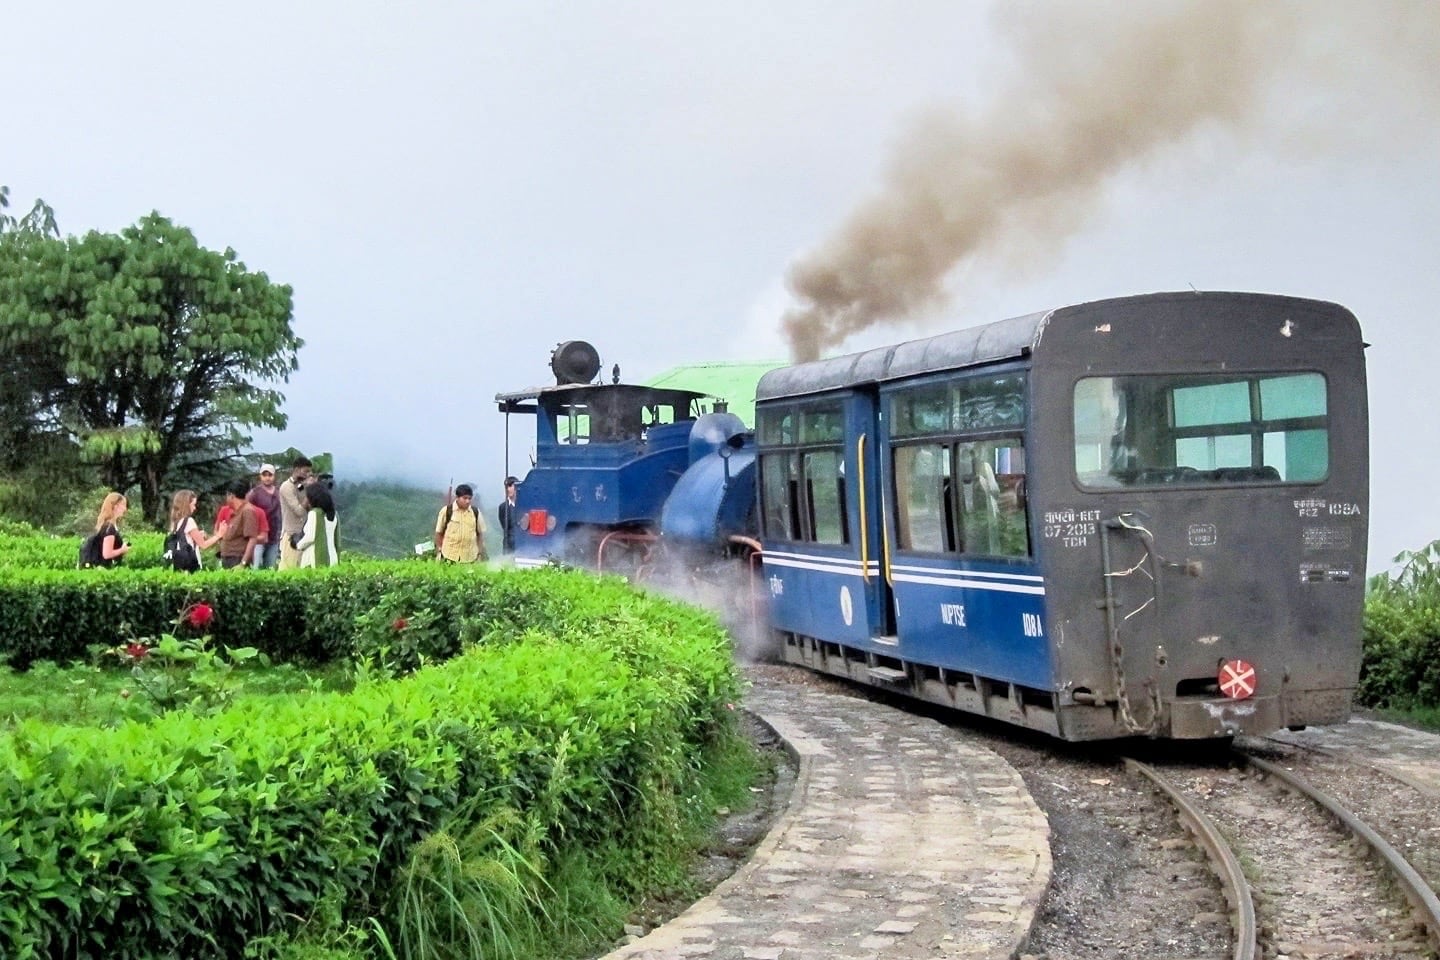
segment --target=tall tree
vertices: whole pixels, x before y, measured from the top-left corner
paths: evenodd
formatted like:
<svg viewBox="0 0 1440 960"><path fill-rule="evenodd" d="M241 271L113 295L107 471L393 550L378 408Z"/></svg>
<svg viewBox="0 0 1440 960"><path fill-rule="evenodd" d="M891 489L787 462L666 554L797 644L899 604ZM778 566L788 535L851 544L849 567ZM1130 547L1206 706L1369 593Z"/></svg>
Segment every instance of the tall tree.
<svg viewBox="0 0 1440 960"><path fill-rule="evenodd" d="M39 235L58 236L58 229L53 209L41 199L37 198L29 212L24 217L18 218L8 214L10 187L0 184L0 233L28 233Z"/></svg>
<svg viewBox="0 0 1440 960"><path fill-rule="evenodd" d="M227 466L251 440L243 429L258 426L284 428L283 397L272 385L288 380L303 342L293 333L291 287L271 282L264 273L250 272L230 248L218 253L201 247L191 231L154 212L118 234L91 232L82 237L30 236L23 242L0 236L0 355L25 358L37 412L73 435L113 489L139 486L145 516L158 517L165 487L210 477Z"/></svg>
<svg viewBox="0 0 1440 960"><path fill-rule="evenodd" d="M57 384L52 371L24 350L15 350L0 356L0 467L10 474L45 472L37 461L53 459L57 452L68 455L61 458L74 464L74 451L62 449L74 444L47 414L48 400ZM54 212L42 199L36 199L29 213L19 218L9 214L10 188L0 184L0 246L19 245L58 235Z"/></svg>

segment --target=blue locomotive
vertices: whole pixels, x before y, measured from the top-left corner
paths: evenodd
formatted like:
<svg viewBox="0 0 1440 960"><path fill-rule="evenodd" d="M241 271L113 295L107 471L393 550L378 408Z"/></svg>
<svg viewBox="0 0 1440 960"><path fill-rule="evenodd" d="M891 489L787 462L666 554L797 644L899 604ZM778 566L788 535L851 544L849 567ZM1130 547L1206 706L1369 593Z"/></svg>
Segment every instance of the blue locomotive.
<svg viewBox="0 0 1440 960"><path fill-rule="evenodd" d="M595 381L601 363L594 347L583 341L568 341L552 351L553 386L496 395L501 412L510 413L535 416L535 460L517 495L516 566L529 568L555 562L642 577L668 571L684 562L747 557L756 551L755 451L752 434L738 416L727 411L723 400L698 391L619 383L618 368L609 383Z"/></svg>
<svg viewBox="0 0 1440 960"><path fill-rule="evenodd" d="M1355 317L1332 303L1256 294L1184 293L1121 298L1068 307L847 356L778 368L758 381L754 435L730 415L698 412L699 395L585 383L499 397L501 407L535 399L538 459L521 492L530 534L517 556L526 564L551 556L608 568L607 538L631 548L681 543L749 561L761 578L773 655L811 668L1075 740L1123 737L1210 738L1344 720L1358 676L1368 514L1368 422L1363 344ZM592 425L621 406L630 425L617 436ZM576 415L592 417L588 445L559 428ZM669 418L646 413L663 402Z"/></svg>

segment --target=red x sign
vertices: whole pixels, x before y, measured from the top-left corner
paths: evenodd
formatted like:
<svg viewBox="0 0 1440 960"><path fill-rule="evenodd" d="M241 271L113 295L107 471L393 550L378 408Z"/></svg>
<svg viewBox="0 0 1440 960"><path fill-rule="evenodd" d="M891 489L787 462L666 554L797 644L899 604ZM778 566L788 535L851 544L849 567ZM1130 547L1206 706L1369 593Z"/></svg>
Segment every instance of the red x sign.
<svg viewBox="0 0 1440 960"><path fill-rule="evenodd" d="M1236 659L1223 662L1218 675L1220 689L1227 697L1237 700L1246 699L1254 694L1257 682L1254 666L1243 660Z"/></svg>

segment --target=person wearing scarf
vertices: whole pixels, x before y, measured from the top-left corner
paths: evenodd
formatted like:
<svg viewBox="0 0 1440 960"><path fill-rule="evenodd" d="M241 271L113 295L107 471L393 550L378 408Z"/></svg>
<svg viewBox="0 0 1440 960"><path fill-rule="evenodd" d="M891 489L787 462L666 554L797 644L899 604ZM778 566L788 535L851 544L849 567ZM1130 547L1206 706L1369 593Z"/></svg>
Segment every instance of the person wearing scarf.
<svg viewBox="0 0 1440 960"><path fill-rule="evenodd" d="M307 510L304 526L295 543L299 556L299 567L322 567L336 565L338 561L337 531L338 525L333 498L327 484L318 481L308 484L302 491Z"/></svg>

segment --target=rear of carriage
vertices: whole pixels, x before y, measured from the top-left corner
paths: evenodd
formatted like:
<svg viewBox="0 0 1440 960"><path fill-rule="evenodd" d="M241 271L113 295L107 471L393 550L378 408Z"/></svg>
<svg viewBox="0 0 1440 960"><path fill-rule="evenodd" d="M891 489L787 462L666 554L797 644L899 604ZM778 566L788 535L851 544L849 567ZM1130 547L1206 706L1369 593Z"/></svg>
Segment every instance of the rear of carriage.
<svg viewBox="0 0 1440 960"><path fill-rule="evenodd" d="M1351 313L1333 304L1264 295L1191 293L1130 298L1072 307L1052 313L1032 353L1029 493L1034 555L1043 569L1047 591L1044 627L1053 661L1057 729L1068 740L1137 735L1167 738L1208 738L1345 720L1359 673L1368 509L1368 425L1364 357L1359 327Z"/></svg>

